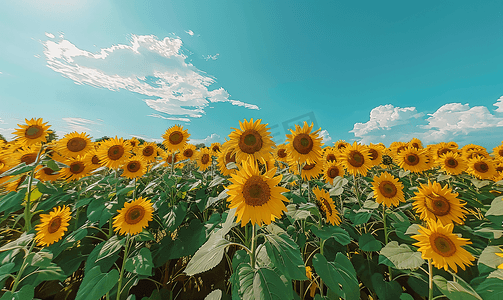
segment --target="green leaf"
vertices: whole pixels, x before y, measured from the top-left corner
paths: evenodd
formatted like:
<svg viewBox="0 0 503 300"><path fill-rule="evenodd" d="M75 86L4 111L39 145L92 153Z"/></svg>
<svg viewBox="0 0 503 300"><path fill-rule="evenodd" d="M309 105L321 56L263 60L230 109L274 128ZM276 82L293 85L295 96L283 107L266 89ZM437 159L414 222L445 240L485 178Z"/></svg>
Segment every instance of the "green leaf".
<svg viewBox="0 0 503 300"><path fill-rule="evenodd" d="M287 212L285 212L286 215L297 221L298 220L304 220L310 216L312 216L311 215L310 211L303 209L297 208L297 205L293 204L289 204L288 206L287 204Z"/></svg>
<svg viewBox="0 0 503 300"><path fill-rule="evenodd" d="M0 178L7 176L12 176L21 174L29 172L34 168L34 165L30 165L28 166L23 162L15 167L10 169L6 171L1 174Z"/></svg>
<svg viewBox="0 0 503 300"><path fill-rule="evenodd" d="M155 238L152 233L144 229L144 230L135 236L135 240L140 241L154 241L155 239Z"/></svg>
<svg viewBox="0 0 503 300"><path fill-rule="evenodd" d="M27 252L26 246L32 239L36 235L32 233L28 234L25 232L16 240L8 243L0 248L0 252L12 250L17 249L23 249Z"/></svg>
<svg viewBox="0 0 503 300"><path fill-rule="evenodd" d="M379 206L379 204L372 200L366 200L364 203L363 208L369 209L373 210L371 209L377 209Z"/></svg>
<svg viewBox="0 0 503 300"><path fill-rule="evenodd" d="M9 213L13 211L16 211L22 208L22 200L24 197L26 191L26 187L17 192L11 192L0 199L0 213L4 213L7 217Z"/></svg>
<svg viewBox="0 0 503 300"><path fill-rule="evenodd" d="M125 269L129 272L141 275L151 276L152 274L153 265L151 253L148 248L143 247L136 255L131 257L126 260Z"/></svg>
<svg viewBox="0 0 503 300"><path fill-rule="evenodd" d="M49 252L45 251L41 251L37 252L33 252L29 254L26 258L26 262L28 265L40 267L45 267L49 266L52 260L53 256L53 254Z"/></svg>
<svg viewBox="0 0 503 300"><path fill-rule="evenodd" d="M187 202L179 202L179 204L169 208L167 213L163 215L163 222L166 227L166 231L172 232L182 223L185 218L187 212L188 204Z"/></svg>
<svg viewBox="0 0 503 300"><path fill-rule="evenodd" d="M366 233L361 236L359 240L359 246L361 250L366 251L378 251L382 249L382 246L380 241L376 240L372 234L370 233Z"/></svg>
<svg viewBox="0 0 503 300"><path fill-rule="evenodd" d="M276 299L280 300L285 299L285 295L290 293L290 287L286 287L279 275L274 272L273 270L266 268L253 269L249 263L240 263L236 271L239 282L239 288L238 292L240 297L245 300L260 299Z"/></svg>
<svg viewBox="0 0 503 300"><path fill-rule="evenodd" d="M495 254L496 253L502 253L502 252L498 246L487 246L482 252L477 263L478 265L483 264L492 268L497 269L499 265L503 264L503 257L501 257Z"/></svg>
<svg viewBox="0 0 503 300"><path fill-rule="evenodd" d="M433 281L440 291L451 300L483 300L467 283L457 276L457 282L449 281L439 275L435 275L433 278Z"/></svg>
<svg viewBox="0 0 503 300"><path fill-rule="evenodd" d="M50 160L46 162L45 165L53 171L55 172L60 171L60 168L59 167L54 160Z"/></svg>
<svg viewBox="0 0 503 300"><path fill-rule="evenodd" d="M378 299L383 300L393 300L400 299L402 293L402 289L399 283L395 281L388 282L384 280L382 273L374 273L371 277L372 284L378 297Z"/></svg>
<svg viewBox="0 0 503 300"><path fill-rule="evenodd" d="M121 249L117 247L117 236L114 236L111 238L112 242L109 242L106 248L109 250L102 251L104 246L108 241L102 242L95 247L88 256L86 261L85 268L85 274L87 274L90 270L96 266L100 267L101 272L108 272L115 262L119 257L118 251Z"/></svg>
<svg viewBox="0 0 503 300"><path fill-rule="evenodd" d="M18 291L14 292L8 291L4 293L0 300L21 300L32 299L34 298L34 294L35 286L25 285Z"/></svg>
<svg viewBox="0 0 503 300"><path fill-rule="evenodd" d="M15 263L11 262L8 263L1 266L0 267L0 282L6 278L9 277L11 271L15 265Z"/></svg>
<svg viewBox="0 0 503 300"><path fill-rule="evenodd" d="M318 237L325 240L328 239L332 237L338 242L343 245L346 245L350 243L351 239L347 231L340 227L328 225L329 226L325 226L320 229L318 227L314 226L311 227L311 231Z"/></svg>
<svg viewBox="0 0 503 300"><path fill-rule="evenodd" d="M402 300L414 300L414 299L411 295L406 293L402 293L399 299Z"/></svg>
<svg viewBox="0 0 503 300"><path fill-rule="evenodd" d="M214 290L205 297L204 300L220 300L222 297L222 291L219 289L215 289L217 290Z"/></svg>
<svg viewBox="0 0 503 300"><path fill-rule="evenodd" d="M370 210L361 208L363 209L355 210L351 211L349 215L349 219L353 222L354 225L360 225L368 222L372 214Z"/></svg>
<svg viewBox="0 0 503 300"><path fill-rule="evenodd" d="M487 212L486 211L486 216L495 215L495 216L499 216L503 215L503 196L498 196L491 202L491 206Z"/></svg>
<svg viewBox="0 0 503 300"><path fill-rule="evenodd" d="M297 244L285 233L281 233L277 234L265 234L265 245L268 255L275 267L279 270L281 274L285 275L287 279L302 280L307 280L304 262L301 256L300 250Z"/></svg>
<svg viewBox="0 0 503 300"><path fill-rule="evenodd" d="M503 299L503 290L502 288L503 284L503 280L496 278L489 278L485 280L477 287L476 291L482 299L487 300L499 300Z"/></svg>
<svg viewBox="0 0 503 300"><path fill-rule="evenodd" d="M99 266L94 266L84 277L78 291L76 296L76 300L98 300L104 295L112 289L117 283L119 279L119 272L115 269L114 269L107 273L101 273Z"/></svg>
<svg viewBox="0 0 503 300"><path fill-rule="evenodd" d="M87 209L88 220L92 222L99 222L100 225L102 225L107 221L109 220L112 215L113 214L109 212L109 209L105 206L106 202L101 199L93 199L95 200L91 201Z"/></svg>
<svg viewBox="0 0 503 300"><path fill-rule="evenodd" d="M313 257L313 265L317 274L321 277L326 285L335 293L339 296L347 300L360 299L359 287L359 283L356 277L356 272L353 266L347 257L341 253L337 253L335 262L328 262L324 256L318 253Z"/></svg>
<svg viewBox="0 0 503 300"><path fill-rule="evenodd" d="M39 181L36 186L39 191L44 194L56 194L58 192L57 189L53 189L48 187L45 185L40 181Z"/></svg>
<svg viewBox="0 0 503 300"><path fill-rule="evenodd" d="M380 251L380 255L382 255L389 259L395 266L398 269L416 269L425 263L425 260L421 258L421 252L415 252L410 249L408 245L404 244L400 245L395 241L391 241Z"/></svg>
<svg viewBox="0 0 503 300"><path fill-rule="evenodd" d="M59 266L51 262L48 266L41 268L32 273L25 278L22 283L24 285L38 286L41 282L46 281L56 280L63 281L68 278L63 271Z"/></svg>
<svg viewBox="0 0 503 300"><path fill-rule="evenodd" d="M103 259L105 259L113 255L122 249L122 247L125 243L125 239L121 239L119 240L117 235L114 235L108 240L104 244L99 251L97 256L95 262L97 262Z"/></svg>

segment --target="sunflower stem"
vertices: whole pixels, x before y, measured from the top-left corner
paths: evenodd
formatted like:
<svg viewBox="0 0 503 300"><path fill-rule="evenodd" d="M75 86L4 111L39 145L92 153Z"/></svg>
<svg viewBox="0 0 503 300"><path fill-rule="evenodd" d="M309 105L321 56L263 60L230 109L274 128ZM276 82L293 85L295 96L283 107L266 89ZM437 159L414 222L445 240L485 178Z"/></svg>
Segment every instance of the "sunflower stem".
<svg viewBox="0 0 503 300"><path fill-rule="evenodd" d="M28 180L28 187L26 204L24 213L25 225L25 231L27 232L32 229L31 222L31 191L32 193L31 187L33 180L35 172L35 170L40 160L40 156L43 149L42 145L37 155L35 163L32 170L31 170L29 179Z"/></svg>
<svg viewBox="0 0 503 300"><path fill-rule="evenodd" d="M171 168L170 177L174 176L173 175L174 169L174 164L175 154L174 152L170 155L172 156L171 163Z"/></svg>
<svg viewBox="0 0 503 300"><path fill-rule="evenodd" d="M126 240L124 253L123 260L120 272L119 280L118 284L117 295L116 300L120 300L121 289L123 277L124 270L126 261L128 254L130 239L129 232L126 236Z"/></svg>
<svg viewBox="0 0 503 300"><path fill-rule="evenodd" d="M299 180L299 192L301 198L302 196L302 182L301 169L302 171L301 165L299 160L298 166L299 176L298 182Z"/></svg>
<svg viewBox="0 0 503 300"><path fill-rule="evenodd" d="M136 199L137 189L137 180L138 179L134 178L134 182L135 188L134 186L133 200Z"/></svg>
<svg viewBox="0 0 503 300"><path fill-rule="evenodd" d="M256 259L255 260L256 252L256 241L255 243L256 235L256 230L257 232L256 224L254 224L252 225L252 229L251 252L252 250L251 259L251 265L253 269L255 269L255 265Z"/></svg>
<svg viewBox="0 0 503 300"><path fill-rule="evenodd" d="M310 182L311 181L307 180L307 188L308 198L308 202L311 202L310 191Z"/></svg>
<svg viewBox="0 0 503 300"><path fill-rule="evenodd" d="M431 259L428 259L428 267L429 285L429 295L428 299L431 300L433 300L433 270L432 266Z"/></svg>
<svg viewBox="0 0 503 300"><path fill-rule="evenodd" d="M12 290L10 291L15 292L16 290L18 285L21 281L21 277L24 271L27 266L26 261L29 255L33 249L35 244L35 240L33 240L29 250L27 254L25 256L22 264L20 269L17 274L13 284Z"/></svg>
<svg viewBox="0 0 503 300"><path fill-rule="evenodd" d="M319 280L320 278L319 286L320 292L320 296L323 297L323 293L324 285L323 281L320 276ZM320 254L323 255L324 251L323 252L324 247L324 244L326 240L321 239L320 244Z"/></svg>
<svg viewBox="0 0 503 300"><path fill-rule="evenodd" d="M361 210L362 206L361 199L360 200L359 193L358 184L357 180L359 178L353 174L353 181L354 185L355 195L358 201L360 208Z"/></svg>
<svg viewBox="0 0 503 300"><path fill-rule="evenodd" d="M386 216L386 208L383 204L383 225L384 229L385 245L389 244L388 243L388 232ZM392 269L389 265L388 267L389 279L390 283L393 279L392 274Z"/></svg>

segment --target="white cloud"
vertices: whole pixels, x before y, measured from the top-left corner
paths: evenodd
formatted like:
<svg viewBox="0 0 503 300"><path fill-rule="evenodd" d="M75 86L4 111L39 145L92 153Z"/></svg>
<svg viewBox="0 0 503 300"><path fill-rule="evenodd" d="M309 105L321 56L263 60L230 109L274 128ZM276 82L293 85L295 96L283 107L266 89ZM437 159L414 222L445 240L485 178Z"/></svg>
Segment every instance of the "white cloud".
<svg viewBox="0 0 503 300"><path fill-rule="evenodd" d="M190 119L186 118L177 118L165 117L158 114L152 114L148 116L159 118L160 118L168 120L180 121L185 122L190 122Z"/></svg>
<svg viewBox="0 0 503 300"><path fill-rule="evenodd" d="M229 99L230 95L222 88L209 90L209 86L215 83L215 79L205 74L190 63L185 62L186 56L181 52L182 40L177 37L173 38L167 37L161 40L152 35L144 36L131 35L130 45L114 45L109 48L102 49L97 53L93 53L80 49L69 41L62 38L59 42L48 40L43 42L45 55L48 67L79 84L84 84L116 91L122 89L141 94L145 96L144 102L150 107L158 112L178 118L188 119L201 117L204 113L205 108L212 102L225 102L251 109L260 109L255 105L246 103L236 100Z"/></svg>
<svg viewBox="0 0 503 300"><path fill-rule="evenodd" d="M477 106L471 107L467 104L455 103L447 103L425 118L425 114L417 111L415 107L400 108L389 104L376 107L370 112L370 120L365 123L356 123L351 131L355 136L361 138L360 142L365 144L382 142L389 145L392 141L408 141L415 136L427 144L436 143L443 141L455 141L461 144L476 143L477 140L481 143L492 142L488 140L495 137L503 132L503 118L493 114L484 106ZM501 105L502 97L496 102L495 106Z"/></svg>
<svg viewBox="0 0 503 300"><path fill-rule="evenodd" d="M215 133L212 134L203 139L194 139L190 138L189 143L194 144L204 143L206 146L210 146L211 144L212 143L221 142L221 139L219 135Z"/></svg>
<svg viewBox="0 0 503 300"><path fill-rule="evenodd" d="M501 96L496 102L495 104L492 104L498 108L494 110L497 112L503 112L503 96Z"/></svg>
<svg viewBox="0 0 503 300"><path fill-rule="evenodd" d="M55 37L53 34L45 32L45 35L48 37L54 39L52 38L56 38Z"/></svg>
<svg viewBox="0 0 503 300"><path fill-rule="evenodd" d="M149 142L162 143L163 141L163 139L160 139L152 138L148 136L138 135L133 134L131 135L130 136L130 137L134 137L145 140L145 141Z"/></svg>
<svg viewBox="0 0 503 300"><path fill-rule="evenodd" d="M100 126L102 124L99 122L81 118L62 118L62 120L66 122L66 126L63 127L65 131L63 131L64 134L75 131L81 133L79 132L84 132L88 133L93 132L93 129L89 128L91 127L96 127L96 125Z"/></svg>
<svg viewBox="0 0 503 300"><path fill-rule="evenodd" d="M319 136L323 138L322 143L326 144L327 143L333 139L329 136L329 134L327 130L322 130L319 132Z"/></svg>
<svg viewBox="0 0 503 300"><path fill-rule="evenodd" d="M191 36L195 35L193 34L195 33L191 30L187 30L189 31L184 31Z"/></svg>
<svg viewBox="0 0 503 300"><path fill-rule="evenodd" d="M207 61L211 59L213 60L217 60L219 55L219 53L218 53L214 55L210 55L204 56L203 54L203 58Z"/></svg>
<svg viewBox="0 0 503 300"><path fill-rule="evenodd" d="M4 120L3 121L1 117L0 119L0 124L6 124Z"/></svg>

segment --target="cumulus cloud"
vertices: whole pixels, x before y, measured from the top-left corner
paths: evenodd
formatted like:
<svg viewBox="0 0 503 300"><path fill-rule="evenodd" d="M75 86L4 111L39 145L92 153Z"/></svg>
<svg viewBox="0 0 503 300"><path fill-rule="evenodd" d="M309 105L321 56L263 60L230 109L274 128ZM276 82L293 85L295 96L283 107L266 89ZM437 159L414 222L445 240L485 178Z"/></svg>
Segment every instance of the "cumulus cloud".
<svg viewBox="0 0 503 300"><path fill-rule="evenodd" d="M360 142L365 144L382 142L389 145L392 141L407 141L415 137L420 139L427 144L453 140L461 144L466 144L475 142L486 143L499 134L503 133L503 118L491 113L486 106L470 106L469 104L449 103L440 107L433 114L425 114L417 111L415 107L399 108L390 104L377 106L370 113L370 119L365 123L356 123L351 131L356 137L360 138ZM502 97L493 105L498 106L496 113L501 106Z"/></svg>
<svg viewBox="0 0 503 300"><path fill-rule="evenodd" d="M319 136L323 138L322 141L322 143L326 144L327 143L333 139L329 136L329 134L327 130L322 130L319 132Z"/></svg>
<svg viewBox="0 0 503 300"><path fill-rule="evenodd" d="M255 105L231 99L227 91L222 88L210 90L209 86L215 83L215 79L207 75L190 63L185 63L186 55L181 51L182 41L179 37L172 38L168 37L161 40L151 34L142 36L132 35L129 45L121 44L102 49L96 53L80 49L69 41L63 38L59 41L48 40L43 42L45 55L48 67L79 84L84 84L100 88L105 88L113 91L126 90L146 96L143 100L148 106L158 112L172 117L188 119L201 117L205 113L205 109L211 102L225 102L251 109L260 109ZM155 118L161 114L153 114Z"/></svg>
<svg viewBox="0 0 503 300"><path fill-rule="evenodd" d="M93 131L100 132L96 130L92 130L97 126L102 126L101 122L98 121L98 122L86 119L80 118L62 118L62 119L66 124L66 126L63 126L64 132L65 133L67 133L75 131L81 133L79 132L84 132L89 133Z"/></svg>
<svg viewBox="0 0 503 300"><path fill-rule="evenodd" d="M212 134L203 139L194 139L190 138L189 143L194 144L194 145L197 144L203 143L207 146L210 146L211 144L212 143L221 142L221 139L219 135L215 133Z"/></svg>
<svg viewBox="0 0 503 300"><path fill-rule="evenodd" d="M497 107L498 108L494 110L497 112L499 112L503 113L503 96L502 96L496 101L497 102L493 105Z"/></svg>

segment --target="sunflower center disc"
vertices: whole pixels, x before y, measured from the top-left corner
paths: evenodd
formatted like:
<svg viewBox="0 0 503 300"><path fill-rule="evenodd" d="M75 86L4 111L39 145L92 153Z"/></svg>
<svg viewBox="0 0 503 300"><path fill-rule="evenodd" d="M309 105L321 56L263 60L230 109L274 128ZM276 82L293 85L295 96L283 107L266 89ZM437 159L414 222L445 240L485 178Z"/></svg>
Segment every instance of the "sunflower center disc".
<svg viewBox="0 0 503 300"><path fill-rule="evenodd" d="M220 152L220 147L219 149L218 145L214 145L216 146L212 147L212 151L216 152Z"/></svg>
<svg viewBox="0 0 503 300"><path fill-rule="evenodd" d="M43 132L42 128L36 125L33 125L26 129L25 133L25 137L31 139L35 139L41 136L42 136Z"/></svg>
<svg viewBox="0 0 503 300"><path fill-rule="evenodd" d="M58 217L53 218L50 222L48 228L48 232L51 234L57 232L61 225L61 217L58 216Z"/></svg>
<svg viewBox="0 0 503 300"><path fill-rule="evenodd" d="M248 154L252 154L262 149L262 145L263 143L262 139L260 135L256 130L250 129L248 130L247 130L240 136L240 140L238 144L240 149L244 152Z"/></svg>
<svg viewBox="0 0 503 300"><path fill-rule="evenodd" d="M260 176L254 175L247 180L244 185L242 193L246 204L252 206L261 206L269 201L270 197L270 189L268 184L262 180Z"/></svg>
<svg viewBox="0 0 503 300"><path fill-rule="evenodd" d="M225 160L226 164L233 162L235 162L235 158L236 158L235 154L232 154L232 150L230 150L226 153Z"/></svg>
<svg viewBox="0 0 503 300"><path fill-rule="evenodd" d="M430 201L426 201L426 203L427 209L437 216L443 216L449 214L450 210L450 205L448 200L441 196L435 196L430 194L428 197Z"/></svg>
<svg viewBox="0 0 503 300"><path fill-rule="evenodd" d="M500 149L502 150L498 150L500 151L498 152L500 156L502 156L503 158L503 149Z"/></svg>
<svg viewBox="0 0 503 300"><path fill-rule="evenodd" d="M183 134L182 133L178 131L175 131L171 133L169 137L169 142L174 145L176 145L182 142L183 138Z"/></svg>
<svg viewBox="0 0 503 300"><path fill-rule="evenodd" d="M354 167L361 167L364 163L364 159L363 155L359 152L357 151L351 151L349 155L349 163Z"/></svg>
<svg viewBox="0 0 503 300"><path fill-rule="evenodd" d="M339 169L336 167L330 167L330 168L327 173L329 177L333 179L334 178L338 176L339 174Z"/></svg>
<svg viewBox="0 0 503 300"><path fill-rule="evenodd" d="M154 151L152 146L148 146L144 148L142 152L144 156L149 156L153 155Z"/></svg>
<svg viewBox="0 0 503 300"><path fill-rule="evenodd" d="M294 138L293 142L293 146L296 151L302 154L308 154L312 150L314 145L313 141L309 135L304 133L301 133Z"/></svg>
<svg viewBox="0 0 503 300"><path fill-rule="evenodd" d="M314 168L316 164L308 164L306 163L302 169L305 170L310 170Z"/></svg>
<svg viewBox="0 0 503 300"><path fill-rule="evenodd" d="M184 156L188 158L192 157L193 155L193 150L191 149L186 149L183 153Z"/></svg>
<svg viewBox="0 0 503 300"><path fill-rule="evenodd" d="M201 160L202 164L206 164L208 163L210 159L209 154L203 154Z"/></svg>
<svg viewBox="0 0 503 300"><path fill-rule="evenodd" d="M122 157L124 153L124 149L122 146L118 145L113 145L115 146L110 147L108 151L108 158L112 160L117 160L121 158Z"/></svg>
<svg viewBox="0 0 503 300"><path fill-rule="evenodd" d="M419 149L419 145L416 143L412 143L412 147L413 147L417 149Z"/></svg>
<svg viewBox="0 0 503 300"><path fill-rule="evenodd" d="M100 163L99 159L97 155L94 155L91 160L93 164L98 164Z"/></svg>
<svg viewBox="0 0 503 300"><path fill-rule="evenodd" d="M79 174L79 173L83 172L84 168L84 164L81 162L75 162L70 165L70 169L71 173L75 174Z"/></svg>
<svg viewBox="0 0 503 300"><path fill-rule="evenodd" d="M326 213L329 213L327 214L332 215L332 209L330 205L330 204L327 199L322 198L323 203L325 208Z"/></svg>
<svg viewBox="0 0 503 300"><path fill-rule="evenodd" d="M431 235L430 238L430 243L432 246L432 248L435 252L444 257L448 257L453 255L456 251L456 247L454 243L446 236L437 233L436 235Z"/></svg>
<svg viewBox="0 0 503 300"><path fill-rule="evenodd" d="M168 154L170 155L168 156L166 162L167 160L167 163L171 164L173 161L173 156L172 154ZM175 154L174 158L174 162L178 161L177 160L177 156Z"/></svg>
<svg viewBox="0 0 503 300"><path fill-rule="evenodd" d="M479 172L484 173L488 171L489 170L488 165L484 162L478 162L474 164L474 169L475 169Z"/></svg>
<svg viewBox="0 0 503 300"><path fill-rule="evenodd" d="M332 161L337 161L335 155L333 154L328 154L326 160L331 162Z"/></svg>
<svg viewBox="0 0 503 300"><path fill-rule="evenodd" d="M397 189L395 185L391 182L388 181L384 181L379 185L379 189L382 194L387 198L393 198L397 193Z"/></svg>
<svg viewBox="0 0 503 300"><path fill-rule="evenodd" d="M47 175L53 175L54 173L55 172L51 169L47 167L45 168L43 168L43 172Z"/></svg>
<svg viewBox="0 0 503 300"><path fill-rule="evenodd" d="M449 158L447 161L447 165L452 168L454 168L458 166L458 164L457 160L453 159L454 158Z"/></svg>
<svg viewBox="0 0 503 300"><path fill-rule="evenodd" d="M125 222L128 224L132 225L136 224L142 220L145 214L145 210L142 206L136 205L130 208L129 208L125 215Z"/></svg>
<svg viewBox="0 0 503 300"><path fill-rule="evenodd" d="M30 154L26 154L21 157L21 162L23 162L28 165L36 161L37 154L31 153Z"/></svg>
<svg viewBox="0 0 503 300"><path fill-rule="evenodd" d="M370 159L373 160L377 159L378 157L378 153L377 151L373 149L369 149L369 151L371 155Z"/></svg>
<svg viewBox="0 0 503 300"><path fill-rule="evenodd" d="M419 162L419 157L415 154L409 154L408 156L407 154L406 161L407 159L407 164L413 166L418 164Z"/></svg>
<svg viewBox="0 0 503 300"><path fill-rule="evenodd" d="M437 154L440 158L440 156L449 152L451 152L451 150L447 148L444 148L440 149L438 152L437 150Z"/></svg>
<svg viewBox="0 0 503 300"><path fill-rule="evenodd" d="M140 163L134 161L127 164L127 168L129 172L137 172L140 168L141 167Z"/></svg>
<svg viewBox="0 0 503 300"><path fill-rule="evenodd" d="M81 151L85 148L87 144L85 140L79 137L77 137L70 139L67 143L67 149L73 152L77 152Z"/></svg>
<svg viewBox="0 0 503 300"><path fill-rule="evenodd" d="M287 155L286 151L284 150L286 149L280 149L279 151L278 149L277 155L278 153L278 157L283 158L285 158Z"/></svg>

